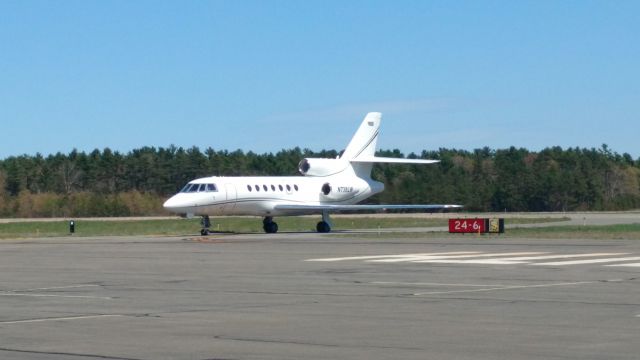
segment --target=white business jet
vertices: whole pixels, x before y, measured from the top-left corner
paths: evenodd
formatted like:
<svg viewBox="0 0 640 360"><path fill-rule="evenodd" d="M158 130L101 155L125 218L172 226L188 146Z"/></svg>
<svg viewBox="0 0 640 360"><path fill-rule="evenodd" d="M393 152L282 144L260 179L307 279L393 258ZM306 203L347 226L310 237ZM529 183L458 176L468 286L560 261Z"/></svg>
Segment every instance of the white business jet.
<svg viewBox="0 0 640 360"><path fill-rule="evenodd" d="M272 176L254 177L207 177L191 181L179 192L166 201L163 206L169 211L188 216L202 216L202 235L207 235L211 226L209 216L232 215L252 215L264 217L263 228L266 233L277 233L278 225L272 220L276 216L284 216L322 213L322 221L318 222L316 228L319 233L330 233L332 224L328 213L334 211L345 211L383 209L425 209L429 210L459 208L461 205L358 205L358 203L384 190L384 184L371 178L373 163L429 164L439 162L435 160L428 160L376 157L375 153L382 113L370 112L365 118L341 156L334 159L322 158L308 158L301 160L298 166L301 176L277 177Z"/></svg>

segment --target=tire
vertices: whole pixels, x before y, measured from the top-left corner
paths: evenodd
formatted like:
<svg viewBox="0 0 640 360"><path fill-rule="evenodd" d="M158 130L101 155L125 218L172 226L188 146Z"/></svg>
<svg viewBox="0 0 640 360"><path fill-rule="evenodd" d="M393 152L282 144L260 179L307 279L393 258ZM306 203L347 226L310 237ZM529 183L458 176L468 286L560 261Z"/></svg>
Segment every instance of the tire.
<svg viewBox="0 0 640 360"><path fill-rule="evenodd" d="M278 227L277 223L273 222L268 222L264 224L263 228L266 234L267 233L275 233L278 231Z"/></svg>
<svg viewBox="0 0 640 360"><path fill-rule="evenodd" d="M317 223L316 229L318 233L329 233L331 230L330 226L327 222L321 221Z"/></svg>

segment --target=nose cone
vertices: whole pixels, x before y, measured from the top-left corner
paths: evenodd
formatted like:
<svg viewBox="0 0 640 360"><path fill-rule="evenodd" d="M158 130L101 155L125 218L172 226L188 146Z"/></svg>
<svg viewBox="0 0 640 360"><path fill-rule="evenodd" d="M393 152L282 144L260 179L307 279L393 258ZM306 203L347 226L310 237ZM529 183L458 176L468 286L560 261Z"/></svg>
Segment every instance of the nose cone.
<svg viewBox="0 0 640 360"><path fill-rule="evenodd" d="M179 213L183 210L184 206L178 195L175 195L170 198L164 202L163 207L170 212Z"/></svg>

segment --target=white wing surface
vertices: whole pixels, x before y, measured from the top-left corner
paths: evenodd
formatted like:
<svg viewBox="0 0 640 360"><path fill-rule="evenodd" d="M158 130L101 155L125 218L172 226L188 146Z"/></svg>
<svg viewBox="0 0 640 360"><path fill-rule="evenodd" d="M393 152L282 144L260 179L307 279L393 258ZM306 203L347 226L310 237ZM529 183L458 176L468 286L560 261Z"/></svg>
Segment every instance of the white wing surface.
<svg viewBox="0 0 640 360"><path fill-rule="evenodd" d="M315 205L293 204L279 204L274 207L277 210L289 210L312 211L314 210L319 211L325 210L334 211L347 211L370 210L395 209L419 209L428 210L451 209L462 208L462 205L437 204L423 205L383 205L385 204L377 205L370 205L366 204L356 205L333 205L329 204L325 205Z"/></svg>

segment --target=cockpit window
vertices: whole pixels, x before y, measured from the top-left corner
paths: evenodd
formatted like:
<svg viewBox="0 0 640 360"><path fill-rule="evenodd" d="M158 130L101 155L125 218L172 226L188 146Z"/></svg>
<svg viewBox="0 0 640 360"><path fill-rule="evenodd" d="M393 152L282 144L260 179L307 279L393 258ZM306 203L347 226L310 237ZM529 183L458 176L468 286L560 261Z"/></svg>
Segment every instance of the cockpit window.
<svg viewBox="0 0 640 360"><path fill-rule="evenodd" d="M215 184L195 184L189 183L182 188L180 192L184 193L189 192L189 193L198 192L218 192L217 188Z"/></svg>

